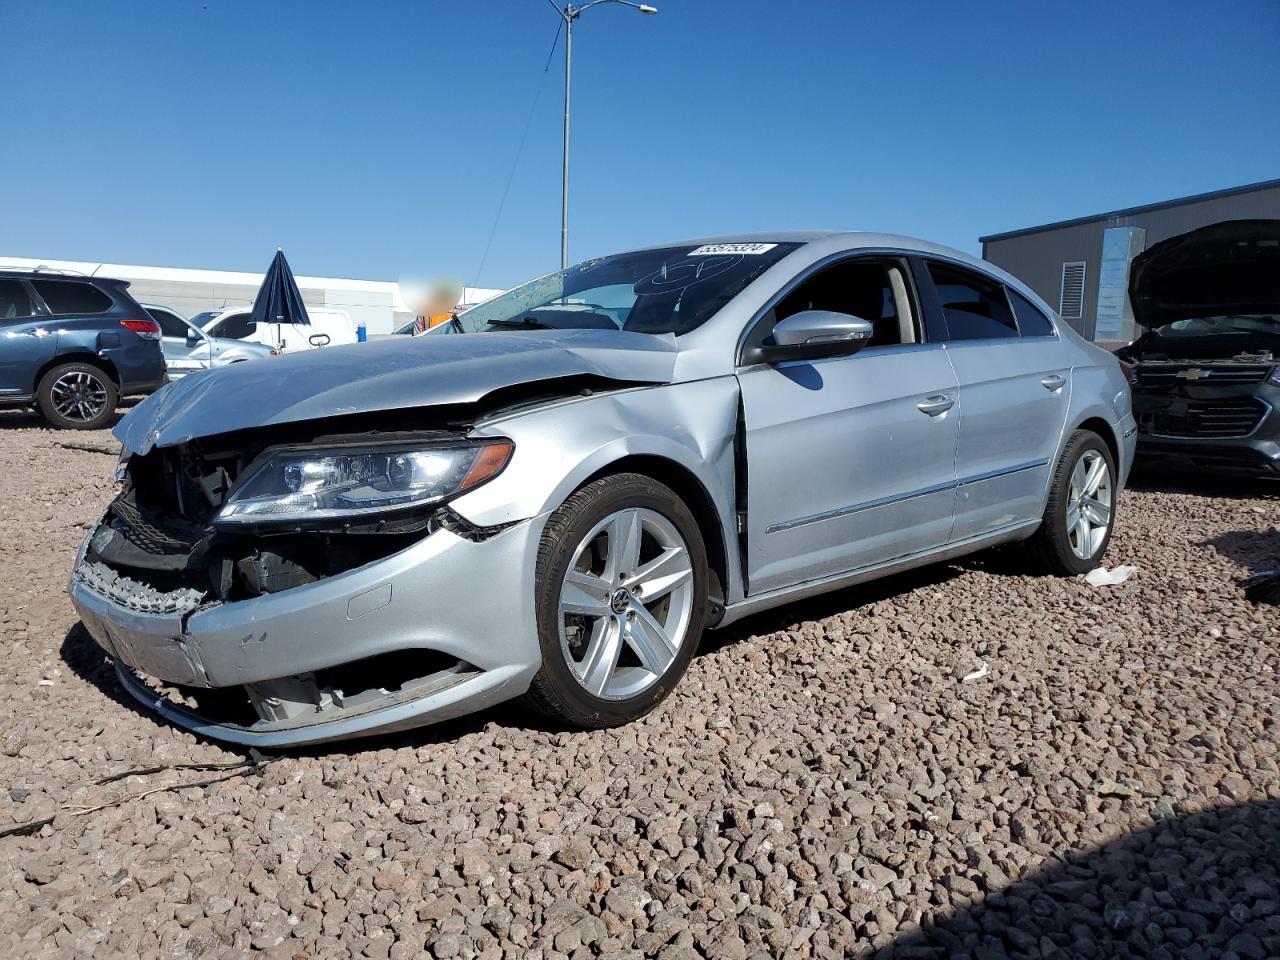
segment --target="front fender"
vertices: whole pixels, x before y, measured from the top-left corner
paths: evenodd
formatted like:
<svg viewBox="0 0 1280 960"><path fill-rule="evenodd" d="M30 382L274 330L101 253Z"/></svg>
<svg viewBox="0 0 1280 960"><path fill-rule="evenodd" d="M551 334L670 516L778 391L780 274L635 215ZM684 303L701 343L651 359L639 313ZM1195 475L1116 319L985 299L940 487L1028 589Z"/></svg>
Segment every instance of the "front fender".
<svg viewBox="0 0 1280 960"><path fill-rule="evenodd" d="M630 456L659 457L682 467L700 483L711 499L726 537L734 528L735 479L734 442L738 413L738 385L735 377L724 377L679 384L631 389L555 403L527 411L499 416L476 425L472 436L506 436L516 443L511 463L496 479L452 502L452 510L478 526L492 526L530 518L555 510L593 475ZM736 548L725 542L725 554L729 561L727 595L733 596L740 583Z"/></svg>

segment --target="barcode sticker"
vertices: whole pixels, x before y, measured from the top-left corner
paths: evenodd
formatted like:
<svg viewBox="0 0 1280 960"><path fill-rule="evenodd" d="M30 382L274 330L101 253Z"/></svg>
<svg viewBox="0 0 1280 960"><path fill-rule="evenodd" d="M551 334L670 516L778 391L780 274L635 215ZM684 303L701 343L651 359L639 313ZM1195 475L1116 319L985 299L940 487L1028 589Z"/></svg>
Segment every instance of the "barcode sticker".
<svg viewBox="0 0 1280 960"><path fill-rule="evenodd" d="M776 243L716 243L702 246L691 251L687 256L728 255L746 254L751 255L762 254L776 247Z"/></svg>

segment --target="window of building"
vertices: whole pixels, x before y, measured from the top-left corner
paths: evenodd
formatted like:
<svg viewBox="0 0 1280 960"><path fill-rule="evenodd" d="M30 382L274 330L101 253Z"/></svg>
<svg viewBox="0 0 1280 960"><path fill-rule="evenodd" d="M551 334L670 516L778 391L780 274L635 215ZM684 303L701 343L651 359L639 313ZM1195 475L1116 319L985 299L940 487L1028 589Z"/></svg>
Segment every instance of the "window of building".
<svg viewBox="0 0 1280 960"><path fill-rule="evenodd" d="M30 281L53 315L80 315L102 313L112 308L112 299L89 282L62 280L40 280Z"/></svg>
<svg viewBox="0 0 1280 960"><path fill-rule="evenodd" d="M1019 331L1022 336L1051 336L1054 332L1051 322L1047 316L1042 311L1023 296L1011 288L1006 288L1016 317Z"/></svg>
<svg viewBox="0 0 1280 960"><path fill-rule="evenodd" d="M1083 316L1083 306L1085 293L1086 265L1085 261L1075 261L1062 263L1059 313L1064 320L1081 320Z"/></svg>
<svg viewBox="0 0 1280 960"><path fill-rule="evenodd" d="M931 261L928 266L947 324L949 338L954 341L1016 337L1018 333L1016 324L1002 285L971 271Z"/></svg>
<svg viewBox="0 0 1280 960"><path fill-rule="evenodd" d="M0 278L0 320L17 319L34 315L34 310L27 289L21 280L15 279Z"/></svg>

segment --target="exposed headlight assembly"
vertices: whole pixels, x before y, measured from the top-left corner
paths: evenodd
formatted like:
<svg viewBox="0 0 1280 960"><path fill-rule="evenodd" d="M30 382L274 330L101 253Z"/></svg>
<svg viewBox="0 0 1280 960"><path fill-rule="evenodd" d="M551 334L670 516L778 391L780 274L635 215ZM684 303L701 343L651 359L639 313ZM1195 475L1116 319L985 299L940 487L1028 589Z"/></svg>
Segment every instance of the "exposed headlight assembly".
<svg viewBox="0 0 1280 960"><path fill-rule="evenodd" d="M508 439L445 444L401 443L388 445L279 448L265 452L231 491L214 521L221 524L312 521L335 518L356 518L440 502L490 480L506 466L514 446Z"/></svg>

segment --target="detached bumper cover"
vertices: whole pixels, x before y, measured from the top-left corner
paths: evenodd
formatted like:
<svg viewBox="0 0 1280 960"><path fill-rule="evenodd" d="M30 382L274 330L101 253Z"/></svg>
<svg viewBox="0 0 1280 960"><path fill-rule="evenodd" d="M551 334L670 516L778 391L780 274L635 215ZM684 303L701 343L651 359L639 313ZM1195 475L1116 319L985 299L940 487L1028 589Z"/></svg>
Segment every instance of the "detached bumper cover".
<svg viewBox="0 0 1280 960"><path fill-rule="evenodd" d="M524 693L540 663L534 606L534 563L545 516L518 523L479 543L440 529L401 553L326 579L247 601L209 604L184 613L155 614L134 610L96 590L81 549L68 589L87 630L115 662L126 689L148 707L189 730L222 740L267 747L320 742L404 729L461 715ZM318 670L341 678L343 666L404 650L455 659L459 667L398 688L365 693L355 703L324 695L305 707L290 695ZM139 674L194 690L240 687L287 706L252 723L229 723L165 698L141 679Z"/></svg>

